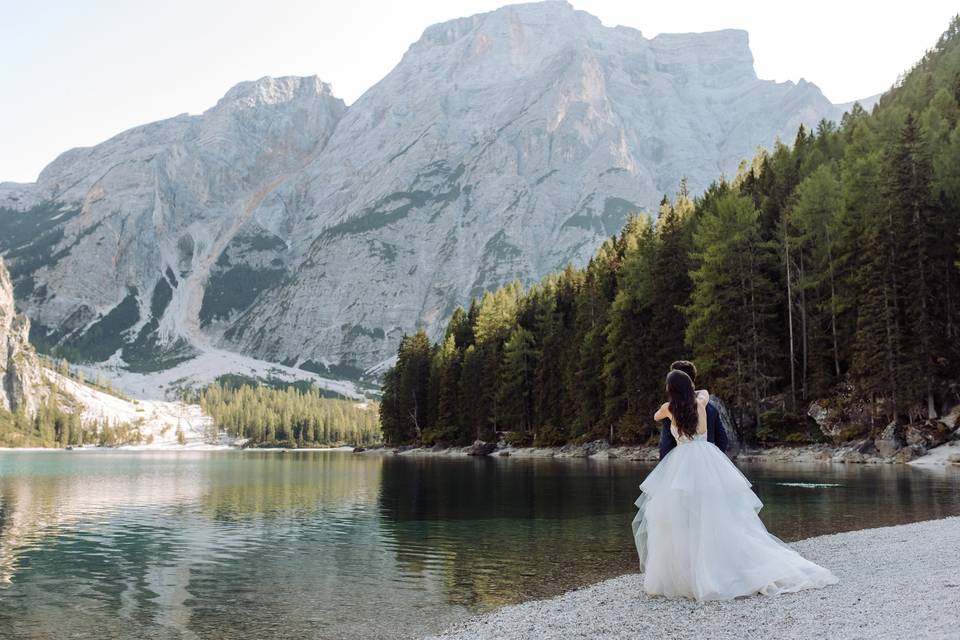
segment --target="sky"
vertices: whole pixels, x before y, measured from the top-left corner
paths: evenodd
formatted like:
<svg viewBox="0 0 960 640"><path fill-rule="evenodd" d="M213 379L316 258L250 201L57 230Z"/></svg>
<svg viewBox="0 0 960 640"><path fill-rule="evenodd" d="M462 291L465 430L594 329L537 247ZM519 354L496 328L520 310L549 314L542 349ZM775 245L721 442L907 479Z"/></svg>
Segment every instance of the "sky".
<svg viewBox="0 0 960 640"><path fill-rule="evenodd" d="M0 181L33 182L44 166L68 148L94 145L130 127L184 113L198 114L213 105L233 84L270 75L319 75L349 105L390 70L430 24L495 9L506 1L467 0L171 0L150 3L145 0L0 0ZM931 47L960 8L951 0L913 0L888 3L858 0L807 0L791 3L762 0L571 0L574 7L598 16L607 27L621 24L641 30L648 39L660 33L697 32L731 28L747 29L758 77L780 81L806 79L818 85L832 102L843 103L884 91Z"/></svg>

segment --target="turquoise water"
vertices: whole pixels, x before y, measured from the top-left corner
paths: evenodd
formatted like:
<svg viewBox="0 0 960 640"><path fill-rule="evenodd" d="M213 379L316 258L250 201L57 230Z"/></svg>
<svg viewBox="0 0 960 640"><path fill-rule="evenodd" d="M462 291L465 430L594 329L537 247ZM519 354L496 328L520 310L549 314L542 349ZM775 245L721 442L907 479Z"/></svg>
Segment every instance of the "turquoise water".
<svg viewBox="0 0 960 640"><path fill-rule="evenodd" d="M510 603L554 595L575 587L636 569L630 527L638 485L652 466L621 461L418 458L338 452L191 452L53 451L0 453L0 638L395 638L435 631L461 617ZM766 506L761 514L772 532L788 540L835 532L960 514L960 471L887 466L741 465Z"/></svg>

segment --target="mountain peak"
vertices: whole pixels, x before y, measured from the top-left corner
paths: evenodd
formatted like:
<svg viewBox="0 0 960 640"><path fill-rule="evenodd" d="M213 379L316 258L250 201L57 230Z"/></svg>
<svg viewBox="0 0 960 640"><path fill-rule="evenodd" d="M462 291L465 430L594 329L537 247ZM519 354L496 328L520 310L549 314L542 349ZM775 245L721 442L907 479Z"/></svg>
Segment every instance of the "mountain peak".
<svg viewBox="0 0 960 640"><path fill-rule="evenodd" d="M754 60L749 44L749 33L741 29L726 29L711 32L689 33L661 33L651 40L651 45L660 51L666 51L671 55L695 63L708 75L724 74L733 71L747 78L755 79Z"/></svg>
<svg viewBox="0 0 960 640"><path fill-rule="evenodd" d="M296 76L287 76L279 77L265 76L257 80L241 82L234 86L221 98L213 109L222 109L228 107L247 108L284 103L299 99L311 99L322 97L336 99L329 84L322 81L315 75L302 77Z"/></svg>
<svg viewBox="0 0 960 640"><path fill-rule="evenodd" d="M507 5L492 11L435 24L427 28L417 42L411 45L411 49L450 45L471 32L478 31L489 36L516 34L517 27L558 26L574 25L583 20L600 26L600 20L589 13L577 10L565 0L547 0L542 2L537 2Z"/></svg>

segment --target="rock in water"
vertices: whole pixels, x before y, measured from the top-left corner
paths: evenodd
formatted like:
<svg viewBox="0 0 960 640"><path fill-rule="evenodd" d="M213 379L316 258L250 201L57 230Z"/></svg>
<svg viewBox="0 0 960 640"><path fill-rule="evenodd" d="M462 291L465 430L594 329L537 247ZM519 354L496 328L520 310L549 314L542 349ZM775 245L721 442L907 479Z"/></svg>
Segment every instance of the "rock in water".
<svg viewBox="0 0 960 640"><path fill-rule="evenodd" d="M26 316L16 312L11 279L2 258L0 258L0 408L10 411L22 411L28 415L33 415L42 401L49 393L44 381L41 366L34 350L29 341L30 323Z"/></svg>
<svg viewBox="0 0 960 640"><path fill-rule="evenodd" d="M650 210L686 176L693 195L779 136L792 140L798 126L841 115L814 84L758 80L745 31L663 35L648 39L630 27L611 28L562 1L514 6L431 26L387 76L348 108L317 78L267 78L234 86L212 109L131 129L95 147L69 150L44 169L36 184L0 184L0 249L16 269L20 302L48 343L60 343L98 362L118 354L131 370L169 368L212 345L306 368L352 372L390 359L401 336L423 326L436 338L457 304L516 278L527 284L569 263L584 264L604 240L621 227L630 211Z"/></svg>

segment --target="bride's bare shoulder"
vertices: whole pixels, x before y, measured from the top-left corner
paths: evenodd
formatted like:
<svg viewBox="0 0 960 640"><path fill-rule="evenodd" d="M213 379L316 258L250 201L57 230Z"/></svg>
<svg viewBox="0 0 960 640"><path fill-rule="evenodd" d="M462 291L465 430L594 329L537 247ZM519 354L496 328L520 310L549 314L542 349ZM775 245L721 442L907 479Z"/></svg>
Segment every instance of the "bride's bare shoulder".
<svg viewBox="0 0 960 640"><path fill-rule="evenodd" d="M657 420L661 420L665 418L669 418L671 415L669 409L669 402L664 402L660 407L655 414L654 419Z"/></svg>
<svg viewBox="0 0 960 640"><path fill-rule="evenodd" d="M709 402L710 395L709 391L705 389L701 389L696 391L697 400L702 403L705 404Z"/></svg>

